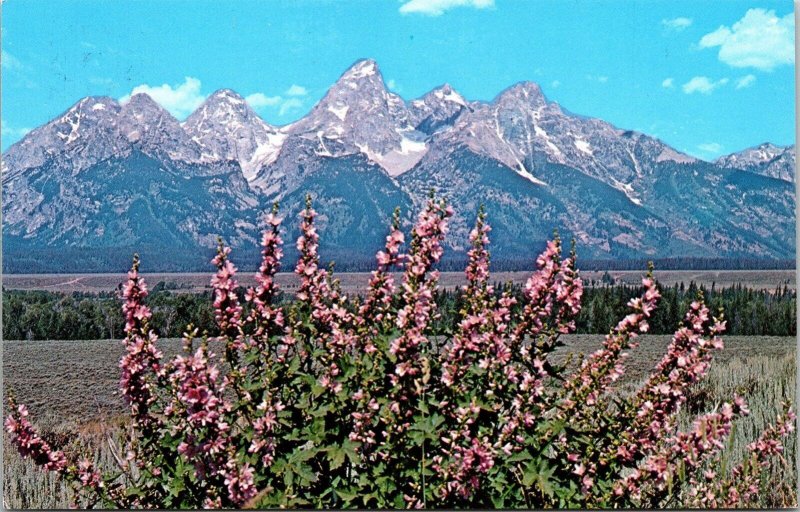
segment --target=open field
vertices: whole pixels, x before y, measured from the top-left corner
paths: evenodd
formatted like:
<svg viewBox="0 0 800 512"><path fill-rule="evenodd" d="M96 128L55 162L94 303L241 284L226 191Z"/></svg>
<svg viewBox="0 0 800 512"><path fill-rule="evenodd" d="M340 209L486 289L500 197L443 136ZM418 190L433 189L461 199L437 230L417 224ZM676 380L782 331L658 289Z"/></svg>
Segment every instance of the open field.
<svg viewBox="0 0 800 512"><path fill-rule="evenodd" d="M118 413L123 411L120 399L115 395L119 377L118 362L124 351L122 343L117 340L53 341L3 341L3 365L4 387L13 389L21 401L28 405L33 416L40 418L51 415L58 418L73 419ZM725 349L716 355L715 361L720 362L755 357L778 358L795 353L796 343L795 338L727 336ZM671 336L640 336L640 346L632 351L627 363L628 371L622 383L641 380L666 351ZM560 351L588 354L599 348L603 337L596 335L573 335L564 337L567 346ZM180 352L182 342L176 339L158 341L160 348L168 358Z"/></svg>
<svg viewBox="0 0 800 512"><path fill-rule="evenodd" d="M663 284L668 286L682 282L688 285L690 281L708 286L715 282L717 288L739 284L756 289L773 289L786 284L792 290L796 285L795 270L707 270L703 271L655 271L656 278ZM4 274L3 285L6 289L25 290L43 290L68 293L76 291L94 293L114 291L125 278L125 274ZM144 273L145 280L152 286L159 282L174 283L178 291L197 293L210 289L210 273ZM356 273L336 272L335 276L341 281L342 288L346 294L357 293L367 287L370 273ZM511 281L518 284L524 283L532 272L514 272L492 272L492 280L496 282ZM608 271L609 275L618 283L638 284L644 271ZM441 272L440 285L446 289L465 284L463 272ZM297 288L298 278L292 273L280 273L277 278L278 284L285 290L290 292ZM593 280L599 282L603 275L604 271L586 271L581 274L587 283ZM241 272L238 277L240 284L247 287L254 284L253 272Z"/></svg>
<svg viewBox="0 0 800 512"><path fill-rule="evenodd" d="M82 341L7 341L3 343L3 367L6 389L13 388L20 401L29 404L33 421L41 428L46 438L61 447L67 439L76 437L79 441L68 446L89 450L101 466L113 467L113 462L106 435L117 437L121 431L119 416L123 411L119 397L115 395L118 377L117 362L124 349L118 340ZM782 402L788 400L796 401L796 339L787 337L760 337L726 336L726 348L715 356L709 376L690 391L688 404L678 418L679 424L686 429L695 416L711 410L738 392L746 399L752 412L749 417L738 420L731 441L726 445L725 456L730 466L737 463L747 451L747 446L767 424L773 422ZM29 461L22 461L4 437L5 460L4 487L4 505L13 508L68 508L70 491L50 475L37 471ZM632 351L627 364L628 371L616 391L624 393L634 389L665 352L670 336L650 336L640 337L640 346ZM770 478L770 491L762 497L762 506L796 506L796 441L793 437L786 446L786 465L775 469ZM566 345L560 356L568 352L590 353L600 345L602 335L565 336ZM159 345L167 357L180 351L180 340L160 340Z"/></svg>

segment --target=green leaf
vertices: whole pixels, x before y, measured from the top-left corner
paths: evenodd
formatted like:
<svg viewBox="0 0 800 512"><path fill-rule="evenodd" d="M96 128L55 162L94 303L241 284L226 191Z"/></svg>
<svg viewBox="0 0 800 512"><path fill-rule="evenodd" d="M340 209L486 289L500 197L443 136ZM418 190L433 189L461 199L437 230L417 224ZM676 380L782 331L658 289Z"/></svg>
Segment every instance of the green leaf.
<svg viewBox="0 0 800 512"><path fill-rule="evenodd" d="M294 481L294 472L290 469L286 469L284 472L284 483L287 489L291 489L293 485Z"/></svg>
<svg viewBox="0 0 800 512"><path fill-rule="evenodd" d="M330 463L330 469L333 470L337 469L343 465L346 457L345 451L341 448L333 447L328 450L328 455L327 457Z"/></svg>
<svg viewBox="0 0 800 512"><path fill-rule="evenodd" d="M355 499L358 495L356 492L348 491L340 489L336 489L336 495L346 502L349 502Z"/></svg>
<svg viewBox="0 0 800 512"><path fill-rule="evenodd" d="M525 487L535 486L544 494L549 497L553 497L554 491L553 483L551 480L555 471L555 467L549 467L546 460L541 459L538 461L533 461L528 463L524 468L522 482Z"/></svg>
<svg viewBox="0 0 800 512"><path fill-rule="evenodd" d="M139 497L143 496L143 491L138 487L130 487L126 489L126 496L131 497Z"/></svg>
<svg viewBox="0 0 800 512"><path fill-rule="evenodd" d="M375 500L377 501L377 497L374 493L370 493L362 496L362 502L364 507L366 508L370 508L369 505L370 501Z"/></svg>
<svg viewBox="0 0 800 512"><path fill-rule="evenodd" d="M317 481L317 476L307 464L301 464L297 466L297 475L303 480L303 484L306 485L309 483Z"/></svg>
<svg viewBox="0 0 800 512"><path fill-rule="evenodd" d="M300 449L295 451L292 455L290 460L294 463L301 462L305 462L313 458L317 453L319 451L313 448L307 449Z"/></svg>
<svg viewBox="0 0 800 512"><path fill-rule="evenodd" d="M342 446L342 450L347 457L351 464L357 464L361 462L361 458L356 450L361 444L348 439L343 442Z"/></svg>
<svg viewBox="0 0 800 512"><path fill-rule="evenodd" d="M491 499L493 506L497 509L504 509L505 507L505 500L503 496L496 495L492 495Z"/></svg>
<svg viewBox="0 0 800 512"><path fill-rule="evenodd" d="M185 484L182 478L176 478L171 481L168 488L169 491L172 496L177 496L186 489Z"/></svg>
<svg viewBox="0 0 800 512"><path fill-rule="evenodd" d="M527 460L531 460L533 458L530 453L525 451L520 451L522 452L515 453L510 456L505 460L508 462L518 462Z"/></svg>

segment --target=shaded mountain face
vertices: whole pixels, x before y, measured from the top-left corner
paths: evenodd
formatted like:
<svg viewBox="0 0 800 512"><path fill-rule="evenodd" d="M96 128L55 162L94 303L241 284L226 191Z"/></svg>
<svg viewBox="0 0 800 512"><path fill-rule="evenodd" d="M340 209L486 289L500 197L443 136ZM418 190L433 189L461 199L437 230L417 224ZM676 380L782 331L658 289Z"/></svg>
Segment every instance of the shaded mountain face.
<svg viewBox="0 0 800 512"><path fill-rule="evenodd" d="M248 187L238 167L188 163L159 159L134 148L129 154L110 158L89 166L76 175L60 174L55 166L48 164L34 168L3 185L4 241L12 247L16 244L36 246L134 247L139 244L186 248L214 246L217 235L224 235L236 244L256 242L258 233L255 225L248 221L252 211L259 208L260 200Z"/></svg>
<svg viewBox="0 0 800 512"><path fill-rule="evenodd" d="M761 145L718 158L716 163L722 167L745 170L774 178L795 182L795 167L796 157L795 146L779 146L769 143L763 143Z"/></svg>
<svg viewBox="0 0 800 512"><path fill-rule="evenodd" d="M505 90L490 102L468 101L447 83L408 103L387 89L376 62L362 59L345 72L307 116L286 127L274 127L263 121L236 92L225 89L215 92L182 124L146 95L136 95L124 104L102 97L85 98L51 122L33 131L2 155L3 227L6 254L24 255L73 248L111 250L154 247L155 267L177 269L168 259L178 250L208 252L219 235L236 247L255 248L263 212L275 201L281 202L290 241L297 235L297 217L309 192L319 213L323 256L349 262L369 260L383 242L394 207L400 206L407 228L432 188L452 202L456 210L447 244L452 253L463 254L478 205L485 203L492 226L493 255L528 263L557 227L565 238L575 237L582 256L596 258L730 257L793 258L795 253L794 149L766 144L709 162L700 161L640 132L622 130L602 120L574 115L546 99L538 85L524 81ZM89 270L122 270L99 258ZM27 256L25 269L37 263Z"/></svg>
<svg viewBox="0 0 800 512"><path fill-rule="evenodd" d="M415 129L427 135L431 135L440 129L450 127L458 116L471 109L468 102L448 84L446 84L431 91L419 99L412 101L409 106L411 121Z"/></svg>

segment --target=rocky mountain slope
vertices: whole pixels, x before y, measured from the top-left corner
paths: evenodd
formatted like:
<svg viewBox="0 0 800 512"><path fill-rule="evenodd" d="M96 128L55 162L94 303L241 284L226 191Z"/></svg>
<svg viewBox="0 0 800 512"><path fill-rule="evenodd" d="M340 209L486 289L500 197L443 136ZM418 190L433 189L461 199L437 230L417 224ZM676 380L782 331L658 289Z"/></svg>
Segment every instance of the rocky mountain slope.
<svg viewBox="0 0 800 512"><path fill-rule="evenodd" d="M362 59L345 72L307 116L286 127L274 127L263 121L236 92L225 89L215 92L182 124L145 95L136 95L123 104L106 97L88 97L8 149L2 158L4 267L13 271L15 258L33 272L37 263L29 255L68 250L130 253L137 247L153 248L155 268L188 254L207 254L219 235L237 247L252 247L257 239L262 213L278 200L290 219L288 238L296 236L295 219L309 191L315 198L320 217L323 256L346 262L365 261L379 248L394 206L400 206L408 223L432 188L452 201L456 210L448 243L452 254L463 254L478 204L486 204L493 227L493 255L526 263L557 227L564 237L576 237L581 255L593 258L717 257L782 259L795 257L794 147L783 148L767 144L709 162L697 160L646 134L620 129L604 121L573 114L547 99L537 85L527 81L508 88L490 102L469 101L447 84L409 102L387 90L376 62ZM85 270L120 270L106 259ZM203 258L191 258L191 268Z"/></svg>
<svg viewBox="0 0 800 512"><path fill-rule="evenodd" d="M795 181L795 170L796 154L794 145L786 147L779 146L769 143L764 143L755 147L721 157L715 163L726 168L733 168L746 170L767 176L793 182Z"/></svg>

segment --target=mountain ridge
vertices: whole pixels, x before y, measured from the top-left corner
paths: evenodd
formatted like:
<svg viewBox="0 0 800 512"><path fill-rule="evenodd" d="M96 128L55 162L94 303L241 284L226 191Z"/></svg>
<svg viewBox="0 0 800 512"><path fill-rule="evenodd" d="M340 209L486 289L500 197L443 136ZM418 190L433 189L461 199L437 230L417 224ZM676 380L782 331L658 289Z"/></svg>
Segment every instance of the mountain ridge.
<svg viewBox="0 0 800 512"><path fill-rule="evenodd" d="M379 248L394 203L404 207L406 226L433 186L457 207L448 247L457 253L466 250L466 237L478 204L486 202L503 257L519 258L556 228L577 240L589 257L625 258L715 255L727 257L786 258L795 255L794 146L761 145L707 162L682 153L653 136L617 127L601 119L577 115L548 100L537 83L524 81L509 86L489 101L469 101L446 83L409 102L389 90L374 59L361 59L346 70L304 118L283 127L266 123L237 92L227 89L216 90L182 123L145 95L135 95L123 104L109 97L86 97L12 146L2 156L4 234L11 250L38 247L107 247L159 243L145 227L167 221L163 244L209 248L220 235L239 247L257 241L261 214L275 200L292 216L302 208L304 191L312 191L323 215L330 240L328 249L338 254L370 254ZM179 197L192 204L176 206Z"/></svg>

